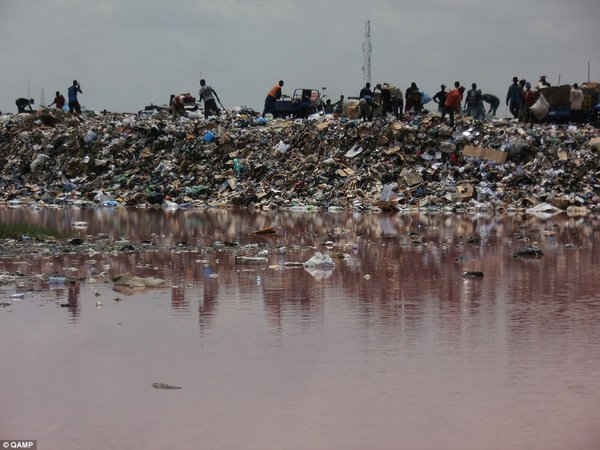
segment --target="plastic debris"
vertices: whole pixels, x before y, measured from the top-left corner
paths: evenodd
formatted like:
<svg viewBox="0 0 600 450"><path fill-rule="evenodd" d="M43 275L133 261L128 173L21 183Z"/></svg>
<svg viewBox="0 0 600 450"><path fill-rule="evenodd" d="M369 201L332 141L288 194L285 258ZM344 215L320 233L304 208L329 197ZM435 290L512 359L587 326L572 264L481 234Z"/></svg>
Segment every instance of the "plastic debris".
<svg viewBox="0 0 600 450"><path fill-rule="evenodd" d="M510 119L479 122L463 116L457 118L454 130L433 114L411 117L409 122L382 118L367 123L347 117L318 116L310 120L264 119L249 110L237 109L217 119L173 117L162 110L150 115L84 113L84 122L55 110L33 114L5 115L0 122L0 201L15 209L27 204L119 207L164 205L170 210L192 207L223 207L285 208L299 212L355 210L359 211L421 208L517 208L528 209L544 202L562 210L575 206L595 210L600 203L597 174L600 170L598 130L590 125L574 126L541 124L526 127Z"/></svg>

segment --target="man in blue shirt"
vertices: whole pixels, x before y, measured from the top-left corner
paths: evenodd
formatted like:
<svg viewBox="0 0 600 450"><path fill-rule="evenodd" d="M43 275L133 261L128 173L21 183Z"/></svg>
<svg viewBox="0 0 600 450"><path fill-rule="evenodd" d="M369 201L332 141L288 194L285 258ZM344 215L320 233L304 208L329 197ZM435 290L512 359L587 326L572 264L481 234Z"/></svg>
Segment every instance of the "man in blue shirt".
<svg viewBox="0 0 600 450"><path fill-rule="evenodd" d="M70 112L78 114L81 114L81 110L80 105L77 98L77 93L83 93L77 80L74 80L72 85L68 89L68 104Z"/></svg>
<svg viewBox="0 0 600 450"><path fill-rule="evenodd" d="M519 114L523 101L523 91L521 87L518 82L519 81L517 77L513 77L513 84L509 87L506 98L506 103L509 108L511 113L515 118L519 118Z"/></svg>

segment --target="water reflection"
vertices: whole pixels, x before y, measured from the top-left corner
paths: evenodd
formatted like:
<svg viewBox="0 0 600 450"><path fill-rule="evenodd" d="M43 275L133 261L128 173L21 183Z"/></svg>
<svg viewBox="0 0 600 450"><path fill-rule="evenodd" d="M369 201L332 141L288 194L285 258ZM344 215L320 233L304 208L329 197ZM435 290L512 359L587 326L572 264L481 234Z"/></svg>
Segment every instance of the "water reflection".
<svg viewBox="0 0 600 450"><path fill-rule="evenodd" d="M54 431L37 397L64 402L76 412L63 414L94 441L101 441L97 431L78 421L88 410L88 401L95 401L94 415L107 424L122 410L114 429L131 423L156 438L155 428L193 442L199 422L211 424L200 432L217 443L226 434L230 444L215 448L243 448L248 439L260 439L253 448L268 448L275 429L288 431L277 447L293 441L296 448L354 448L347 442L368 442L371 448L398 448L399 433L406 448L541 448L562 449L579 438L583 450L597 435L590 425L598 421L600 393L595 382L600 369L600 288L597 220L558 219L547 223L524 217L468 217L441 215L389 215L240 213L228 211L182 211L170 215L159 211L21 210L0 210L0 220L40 220L46 226L68 229L73 220L89 221L88 233L157 243L150 251L107 254L44 254L42 248L20 258L0 257L0 271L19 272L33 276L0 292L6 299L15 290L25 292L25 299L0 312L0 337L9 342L18 333L18 344L1 347L4 358L23 366L24 386L13 387L22 377L7 377L10 387L0 393L4 405L25 405L26 414L12 422L23 426L39 423ZM164 289L126 295L112 292L111 277L125 273L164 278L169 282ZM327 276L284 264L308 259L318 250L332 255L336 266ZM77 390L34 378L50 368L56 373L78 370ZM149 384L166 376L184 387L185 397L154 396ZM236 265L236 253L267 251L268 264ZM535 243L546 253L540 260L514 259L514 250ZM62 285L36 279L35 274L67 274L83 280ZM24 354L48 353L44 371L33 370ZM26 321L37 323L36 333L19 333L14 324ZM253 232L269 225L277 228L275 236L257 236ZM483 279L465 279L466 270L484 272ZM162 411L166 401L173 414L152 416L151 410ZM512 441L495 443L497 434L511 436ZM118 368L119 383L106 383ZM566 432L559 423L581 424ZM34 385L36 396L21 395ZM60 433L45 431L57 441ZM79 397L86 388L86 402Z"/></svg>
<svg viewBox="0 0 600 450"><path fill-rule="evenodd" d="M182 315L191 315L192 292L201 293L198 303L198 321L204 329L210 327L217 312L221 285L236 291L244 297L261 299L268 322L273 329L280 330L287 310L304 319L318 316L328 297L345 297L360 311L366 327L375 322L381 327L402 325L407 335L414 335L427 310L437 309L436 316L461 323L486 311L497 311L497 302L518 302L519 307L511 309L511 323L520 323L519 315L530 314L529 303L547 324L546 331L552 330L553 320L564 321L575 299L590 299L593 306L600 281L594 274L600 259L594 250L598 240L598 224L595 220L542 222L517 216L501 218L445 216L441 215L387 216L240 213L224 211L183 211L178 213L138 210L31 210L23 208L2 210L1 215L4 221L31 221L62 230L69 230L73 221L89 221L88 234L105 233L135 241L158 239L163 245L159 250L139 253L88 256L73 254L51 257L0 260L0 270L30 274L58 274L70 269L88 281L99 276L105 280L118 274L127 273L164 278L169 281L171 310ZM210 247L215 242L256 242L270 249L269 264L280 265L275 268L237 266L234 259L235 247ZM316 249L327 251L326 242L332 255L338 255L335 270L325 275L307 272L301 268L282 268L283 262L307 260ZM74 322L80 318L80 283L76 282L56 291L56 301L67 300L62 304ZM540 245L547 254L539 261L517 260L511 255L517 247L532 243ZM279 233L273 237L257 237L252 232L273 224ZM463 280L462 270L479 270L485 273L483 280ZM539 308L539 304L558 303L561 307ZM192 248L176 247L182 242L195 244Z"/></svg>

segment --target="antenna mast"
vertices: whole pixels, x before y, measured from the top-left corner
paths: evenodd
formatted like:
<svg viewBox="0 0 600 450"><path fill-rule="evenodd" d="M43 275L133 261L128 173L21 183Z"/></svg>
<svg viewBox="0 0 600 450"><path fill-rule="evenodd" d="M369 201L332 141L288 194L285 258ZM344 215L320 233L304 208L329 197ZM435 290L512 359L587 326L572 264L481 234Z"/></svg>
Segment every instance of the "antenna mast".
<svg viewBox="0 0 600 450"><path fill-rule="evenodd" d="M372 54L371 31L371 23L369 19L365 25L365 39L362 46L363 54L363 65L362 69L363 75L363 83L371 83L372 79Z"/></svg>

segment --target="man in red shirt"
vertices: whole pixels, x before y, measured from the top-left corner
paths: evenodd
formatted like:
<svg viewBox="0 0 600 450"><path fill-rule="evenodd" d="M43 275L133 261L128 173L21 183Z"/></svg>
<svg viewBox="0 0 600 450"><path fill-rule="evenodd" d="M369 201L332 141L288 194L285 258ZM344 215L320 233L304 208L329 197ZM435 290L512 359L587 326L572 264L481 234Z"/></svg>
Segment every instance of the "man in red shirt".
<svg viewBox="0 0 600 450"><path fill-rule="evenodd" d="M57 90L55 96L54 100L49 106L55 105L57 109L62 110L64 107L65 103L65 99L63 95L58 91Z"/></svg>
<svg viewBox="0 0 600 450"><path fill-rule="evenodd" d="M454 128L455 120L455 114L460 111L460 107L462 100L464 89L458 81L454 83L455 88L449 92L446 97L444 106L445 110L443 114L448 113L450 117L450 125Z"/></svg>
<svg viewBox="0 0 600 450"><path fill-rule="evenodd" d="M525 90L523 95L524 101L524 108L523 119L525 122L529 122L533 123L534 117L530 109L537 100L537 96L535 92L531 89L531 85L528 81L525 85Z"/></svg>

